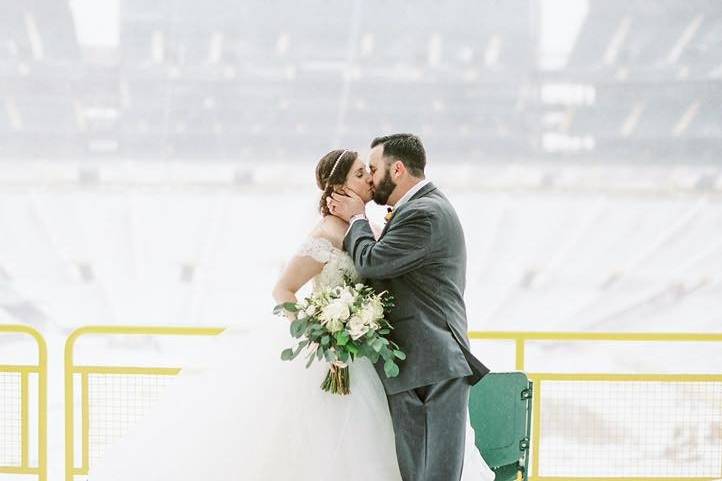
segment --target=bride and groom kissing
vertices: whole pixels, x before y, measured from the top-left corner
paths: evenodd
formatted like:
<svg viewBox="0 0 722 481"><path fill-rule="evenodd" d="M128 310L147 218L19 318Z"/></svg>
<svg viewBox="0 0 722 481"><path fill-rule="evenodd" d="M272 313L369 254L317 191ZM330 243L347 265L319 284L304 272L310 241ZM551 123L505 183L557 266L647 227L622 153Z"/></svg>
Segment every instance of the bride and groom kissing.
<svg viewBox="0 0 722 481"><path fill-rule="evenodd" d="M342 222L329 221L341 227L348 223L342 243L360 276L377 289L390 291L396 300L396 305L389 314L393 340L405 349L406 357L398 377L387 378L377 364L378 375L384 385L394 429L398 461L403 480L460 480L464 460L467 407L470 387L489 371L470 351L464 296L466 272L466 249L462 226L451 203L439 189L425 178L425 151L420 138L410 134L398 134L373 139L368 160L368 182L374 203L390 206L387 221L377 238L365 214L365 198L360 183L347 179L348 186L332 193L325 198L329 213ZM340 168L344 156L348 156L347 165L353 165L353 153L343 151L335 160L329 175Z"/></svg>
<svg viewBox="0 0 722 481"><path fill-rule="evenodd" d="M204 372L182 371L166 395L132 432L110 447L90 471L88 480L185 481L209 480L278 481L287 479L365 481L480 481L488 471L474 445L468 418L469 388L490 371L470 352L465 305L466 251L463 229L452 205L439 188L425 178L426 156L422 141L413 134L396 134L373 139L366 165L354 150L333 150L321 158L316 167L316 182L322 192L318 208L323 217L286 264L272 292L277 304L296 303L299 290L311 281L314 292L342 285L348 278L391 293L395 303L386 316L393 329L389 336L407 354L396 377L385 377L381 361L374 366L367 358L358 358L350 364L351 396L331 395L317 387L327 371L320 362L306 368L302 362L283 363L278 355L289 340L289 326L274 316L250 331L229 328L219 335L213 350L214 367ZM365 217L365 205L370 202L390 206L385 225L377 227Z"/></svg>

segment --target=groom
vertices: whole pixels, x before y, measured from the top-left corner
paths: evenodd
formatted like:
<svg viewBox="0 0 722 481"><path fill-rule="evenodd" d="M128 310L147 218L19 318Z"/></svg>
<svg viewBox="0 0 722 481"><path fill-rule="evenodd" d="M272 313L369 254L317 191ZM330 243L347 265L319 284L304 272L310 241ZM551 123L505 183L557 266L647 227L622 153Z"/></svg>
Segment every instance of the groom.
<svg viewBox="0 0 722 481"><path fill-rule="evenodd" d="M335 194L327 200L330 212L350 223L343 246L353 259L360 276L371 281L375 287L389 290L395 299L395 306L388 315L393 328L392 338L407 355L397 378L386 378L382 366L376 366L386 391L395 433L397 455L403 481L455 481L460 479L463 465L466 418L470 387L490 371L470 352L464 296L466 269L466 249L462 228L454 208L437 187L425 179L425 151L420 139L412 134L397 134L374 139L368 158L375 203L392 206L380 238L376 241L365 215L365 204L350 190L346 195Z"/></svg>

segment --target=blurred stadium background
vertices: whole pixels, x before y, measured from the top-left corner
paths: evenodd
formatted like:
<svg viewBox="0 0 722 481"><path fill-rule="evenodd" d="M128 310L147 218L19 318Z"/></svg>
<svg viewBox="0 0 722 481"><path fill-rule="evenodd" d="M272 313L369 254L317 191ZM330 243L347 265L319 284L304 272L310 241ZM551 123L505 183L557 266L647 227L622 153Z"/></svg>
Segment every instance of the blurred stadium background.
<svg viewBox="0 0 722 481"><path fill-rule="evenodd" d="M721 318L722 193L722 4L715 0L548 0L409 2L316 0L305 2L140 0L6 1L0 20L0 199L0 321L66 327L90 323L238 323L269 311L271 282L315 220L314 164L323 153L342 145L364 152L374 135L407 130L423 136L429 152L430 176L453 198L465 222L470 254L468 297L473 329L719 329Z"/></svg>
<svg viewBox="0 0 722 481"><path fill-rule="evenodd" d="M28 323L49 339L51 380L62 380L62 343L72 328L90 324L122 324L240 326L270 320L273 281L318 217L313 169L318 158L331 149L345 146L365 153L373 136L397 132L419 133L427 146L430 178L454 201L465 227L469 255L467 297L471 330L722 331L722 3L717 0L644 0L350 1L5 0L0 18L0 323ZM612 357L602 348L577 352L575 359L596 357L603 364L630 369L667 368L656 350L631 350ZM712 372L722 359L719 350L692 348L674 354L676 368L687 363ZM62 402L51 398L52 464L62 466ZM539 359L569 365L569 352L542 351ZM0 349L11 353L13 345L0 338Z"/></svg>

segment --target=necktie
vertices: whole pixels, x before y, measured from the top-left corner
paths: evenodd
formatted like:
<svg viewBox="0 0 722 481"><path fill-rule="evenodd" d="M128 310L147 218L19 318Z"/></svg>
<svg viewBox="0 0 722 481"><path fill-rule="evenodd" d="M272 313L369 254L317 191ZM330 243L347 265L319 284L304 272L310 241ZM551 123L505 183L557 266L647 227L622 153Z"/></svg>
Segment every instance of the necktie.
<svg viewBox="0 0 722 481"><path fill-rule="evenodd" d="M393 215L393 208L391 207L387 207L387 212L384 217L386 222L390 221Z"/></svg>

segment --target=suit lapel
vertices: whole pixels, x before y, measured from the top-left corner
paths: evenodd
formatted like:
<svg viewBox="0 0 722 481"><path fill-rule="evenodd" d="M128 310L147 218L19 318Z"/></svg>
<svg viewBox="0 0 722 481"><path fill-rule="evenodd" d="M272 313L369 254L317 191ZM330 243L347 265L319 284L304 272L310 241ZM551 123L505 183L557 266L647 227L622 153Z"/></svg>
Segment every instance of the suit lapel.
<svg viewBox="0 0 722 481"><path fill-rule="evenodd" d="M413 201L417 199L425 196L436 189L436 187L433 183L429 182L417 192L407 201L399 208L402 209L407 205ZM383 237L396 216L396 211L388 222L386 222L379 239Z"/></svg>

